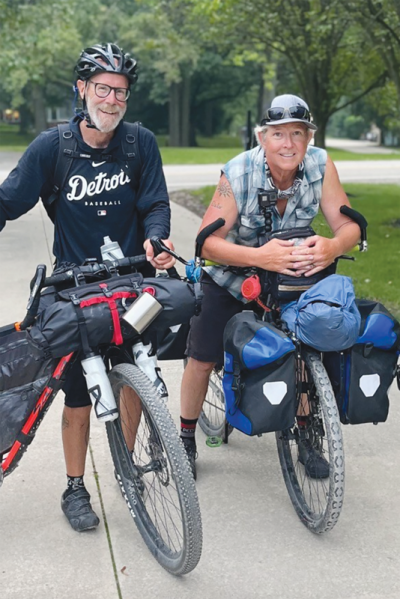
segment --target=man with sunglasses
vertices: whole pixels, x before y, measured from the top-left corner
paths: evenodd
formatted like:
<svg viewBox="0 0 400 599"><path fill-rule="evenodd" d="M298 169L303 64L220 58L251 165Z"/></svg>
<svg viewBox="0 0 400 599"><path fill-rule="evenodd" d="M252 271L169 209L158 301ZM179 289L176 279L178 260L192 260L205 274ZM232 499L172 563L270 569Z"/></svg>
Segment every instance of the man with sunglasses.
<svg viewBox="0 0 400 599"><path fill-rule="evenodd" d="M350 204L341 185L335 167L325 150L309 145L316 127L313 122L306 102L297 96L286 94L274 98L259 127L255 131L259 145L228 162L222 170L221 177L210 205L202 221L201 229L222 216L226 224L205 240L202 256L221 265L244 267L257 267L293 276L312 275L324 269L340 255L353 248L360 236L359 226L339 212L340 205ZM245 277L217 266L204 268L202 276L204 296L201 314L192 319L187 348L188 363L183 375L181 395L181 433L195 477L197 450L195 440L195 429L208 387L209 376L216 364L223 365L223 331L229 319L244 308L245 301L241 293L241 286ZM259 190L273 191L277 200L272 213L272 231L310 225L320 208L334 235L333 240L317 235L305 240L304 245L295 248L293 241L273 239L267 243L260 242L265 224L258 202ZM310 455L311 447L303 447L300 456L310 477L323 478L329 476L329 466L322 456Z"/></svg>
<svg viewBox="0 0 400 599"><path fill-rule="evenodd" d="M58 266L69 263L80 264L87 258L95 257L101 262L100 248L106 235L117 242L126 256L141 254L145 248L149 263L142 273L148 276L154 273L154 268L161 269L169 268L176 261L165 251L155 258L150 238L154 236L161 238L173 250L173 245L168 239L170 231L170 208L160 155L154 135L142 126L136 126L135 136L123 121L131 88L137 79L137 62L114 43L87 47L81 54L75 68L77 74L76 91L82 102L82 109L69 123L62 135L56 127L41 133L30 145L13 171L0 188L0 231L7 221L15 219L30 210L41 198L46 206L50 207L55 227L53 252ZM64 386L65 404L62 421L62 434L67 474L67 488L62 497L62 509L73 529L79 531L95 528L100 521L90 505L90 498L83 481L88 444L91 403L78 359ZM64 172L63 183L55 182L59 155ZM62 152L62 144L72 140L72 147ZM130 153L123 152L125 139L130 143ZM66 171L67 157L72 158Z"/></svg>

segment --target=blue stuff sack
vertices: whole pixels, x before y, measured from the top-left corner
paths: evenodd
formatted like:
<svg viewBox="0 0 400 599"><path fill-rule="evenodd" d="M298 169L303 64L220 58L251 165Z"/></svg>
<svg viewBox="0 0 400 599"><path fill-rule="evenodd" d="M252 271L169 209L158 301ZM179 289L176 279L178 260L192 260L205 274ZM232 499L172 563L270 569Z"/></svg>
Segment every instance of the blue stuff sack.
<svg viewBox="0 0 400 599"><path fill-rule="evenodd" d="M250 436L289 428L294 424L296 405L295 346L288 336L274 326L261 320L252 311L244 311L229 319L224 332L224 340L225 362L223 382L227 420L229 424Z"/></svg>
<svg viewBox="0 0 400 599"><path fill-rule="evenodd" d="M389 409L388 391L398 370L397 365L400 347L400 324L386 309L382 304L369 300L355 300L362 318L360 334L354 346L343 352L330 352L324 355L324 363L332 384L335 394L342 423L347 424L374 423L386 421Z"/></svg>
<svg viewBox="0 0 400 599"><path fill-rule="evenodd" d="M341 351L353 346L358 337L361 323L361 317L355 301L354 289L350 278L339 275L332 275L317 283L301 295L297 302L292 302L282 309L281 319L285 323L289 330L295 333L298 339L307 345L323 352L330 351Z"/></svg>

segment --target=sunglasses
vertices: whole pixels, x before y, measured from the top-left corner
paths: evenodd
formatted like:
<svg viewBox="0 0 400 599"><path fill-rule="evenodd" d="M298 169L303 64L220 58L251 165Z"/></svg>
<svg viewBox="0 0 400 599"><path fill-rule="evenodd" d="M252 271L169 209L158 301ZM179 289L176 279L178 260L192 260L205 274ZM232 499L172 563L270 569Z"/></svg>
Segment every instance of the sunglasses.
<svg viewBox="0 0 400 599"><path fill-rule="evenodd" d="M278 107L270 108L267 110L266 117L261 121L261 125L265 125L272 121L277 121L281 120L285 118L293 118L303 120L310 122L311 116L309 110L303 106L293 106L288 108Z"/></svg>

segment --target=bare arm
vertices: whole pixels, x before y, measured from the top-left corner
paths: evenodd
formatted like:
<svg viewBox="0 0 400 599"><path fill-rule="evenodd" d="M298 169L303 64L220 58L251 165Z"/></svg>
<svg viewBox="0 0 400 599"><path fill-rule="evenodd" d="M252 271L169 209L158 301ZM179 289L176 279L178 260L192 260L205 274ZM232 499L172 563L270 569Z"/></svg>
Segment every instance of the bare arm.
<svg viewBox="0 0 400 599"><path fill-rule="evenodd" d="M294 250L293 254L299 256L299 261L295 264L298 274L304 274L311 275L325 268L334 261L337 257L351 249L356 244L360 237L360 229L351 219L340 213L340 206L345 205L350 206L349 200L341 185L336 168L332 161L328 156L326 170L322 189L321 210L335 237L331 239L320 236L314 236L305 240L305 244Z"/></svg>
<svg viewBox="0 0 400 599"><path fill-rule="evenodd" d="M294 242L274 240L259 248L254 248L233 244L225 239L237 220L238 216L237 206L232 189L226 177L222 175L209 207L203 219L200 230L220 217L225 219L225 225L205 240L202 256L220 264L237 266L241 267L254 266L287 274L294 274L291 264L298 259L290 253Z"/></svg>

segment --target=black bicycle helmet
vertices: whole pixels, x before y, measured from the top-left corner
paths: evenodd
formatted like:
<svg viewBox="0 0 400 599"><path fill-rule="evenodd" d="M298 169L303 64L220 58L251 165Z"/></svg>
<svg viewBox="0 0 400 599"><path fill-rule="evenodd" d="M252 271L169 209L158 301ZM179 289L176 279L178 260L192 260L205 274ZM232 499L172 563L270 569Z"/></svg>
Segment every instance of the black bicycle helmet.
<svg viewBox="0 0 400 599"><path fill-rule="evenodd" d="M103 45L99 44L87 48L82 51L75 68L78 78L84 81L99 73L106 72L125 75L128 79L131 86L136 82L138 77L137 72L137 62L115 44L108 43Z"/></svg>

